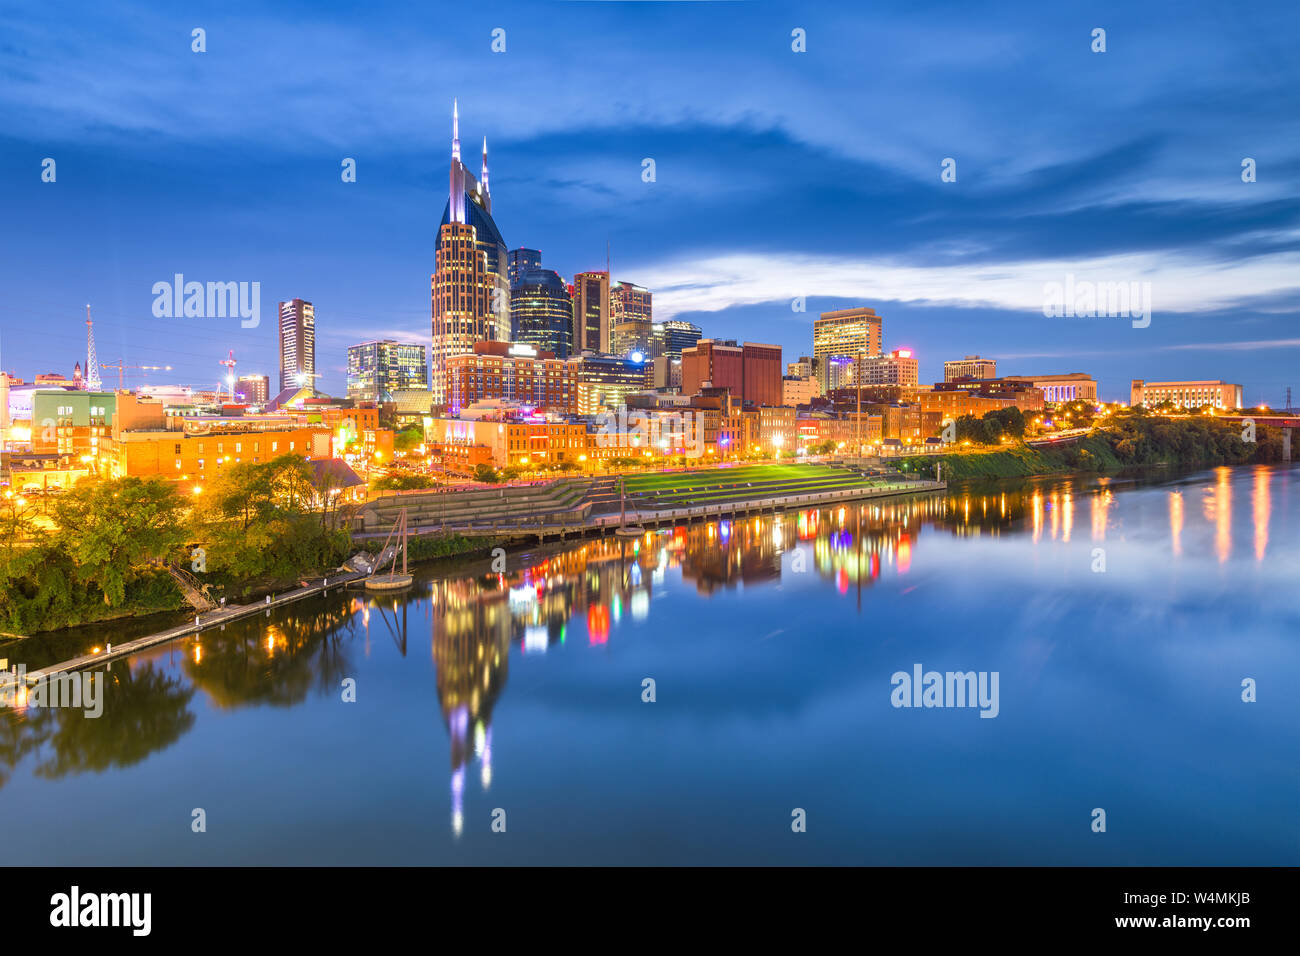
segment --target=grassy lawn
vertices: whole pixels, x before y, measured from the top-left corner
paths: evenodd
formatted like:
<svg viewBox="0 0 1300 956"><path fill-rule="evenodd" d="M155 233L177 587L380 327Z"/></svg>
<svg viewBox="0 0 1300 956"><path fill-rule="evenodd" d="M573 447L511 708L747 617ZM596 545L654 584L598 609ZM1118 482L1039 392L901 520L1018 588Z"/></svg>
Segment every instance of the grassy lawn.
<svg viewBox="0 0 1300 956"><path fill-rule="evenodd" d="M783 481L828 479L853 477L853 473L835 466L795 464L768 464L694 469L690 471L629 476L625 483L627 491L634 493L678 490L683 492L701 488L710 488L722 485Z"/></svg>

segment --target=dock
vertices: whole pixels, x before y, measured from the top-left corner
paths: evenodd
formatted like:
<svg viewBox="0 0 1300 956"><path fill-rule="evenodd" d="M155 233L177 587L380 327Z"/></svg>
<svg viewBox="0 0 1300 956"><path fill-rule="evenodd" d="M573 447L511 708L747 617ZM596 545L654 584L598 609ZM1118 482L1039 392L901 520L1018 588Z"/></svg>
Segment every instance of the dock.
<svg viewBox="0 0 1300 956"><path fill-rule="evenodd" d="M337 576L330 575L317 582L274 596L268 596L263 603L225 606L196 614L193 621L167 630L126 641L120 644L108 644L102 652L84 655L27 673L26 678L29 685L52 675L83 670L100 665L104 662L129 656L151 647L211 629L234 621L264 613L308 597L326 593L329 587L336 588L367 577L366 572L339 572Z"/></svg>

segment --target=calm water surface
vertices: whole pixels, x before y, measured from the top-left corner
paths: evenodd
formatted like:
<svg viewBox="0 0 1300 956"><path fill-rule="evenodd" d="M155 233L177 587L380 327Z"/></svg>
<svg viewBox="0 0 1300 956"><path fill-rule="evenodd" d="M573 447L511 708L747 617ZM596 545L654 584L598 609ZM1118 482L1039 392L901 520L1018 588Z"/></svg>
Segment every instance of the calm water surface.
<svg viewBox="0 0 1300 956"><path fill-rule="evenodd" d="M512 557L503 576L484 563L423 577L399 599L343 591L110 665L103 717L32 708L0 714L0 815L7 863L271 864L434 863L1300 864L1300 721L1296 586L1300 560L1300 471L1252 466L1163 479L1057 479L966 487L910 500L679 528L629 542L604 540ZM999 672L999 715L982 720L977 709L891 707L891 674L924 670ZM35 666L130 632L103 628L0 646L0 656ZM791 832L793 808L807 811L807 833ZM1257 681L1257 703L1241 701L1243 678ZM206 811L207 833L191 832L192 809ZM1107 832L1091 832L1096 807L1107 811ZM642 702L643 678L655 680L656 702ZM506 833L491 831L494 809L505 810ZM347 678L356 681L356 703L341 700Z"/></svg>

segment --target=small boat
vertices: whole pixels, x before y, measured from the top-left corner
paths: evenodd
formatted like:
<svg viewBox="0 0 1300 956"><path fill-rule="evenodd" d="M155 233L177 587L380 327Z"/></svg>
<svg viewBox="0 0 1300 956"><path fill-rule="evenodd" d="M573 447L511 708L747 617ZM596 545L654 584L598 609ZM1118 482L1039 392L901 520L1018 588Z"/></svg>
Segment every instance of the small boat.
<svg viewBox="0 0 1300 956"><path fill-rule="evenodd" d="M396 567L397 550L395 546L389 561L381 561L370 575L364 579L364 585L367 590L384 591L394 591L409 587L413 582L413 575L407 573L407 548L408 538L406 509L402 508L393 528L379 552L381 556L385 554L390 540L397 534L401 541L402 572L398 573ZM385 564L390 564L388 573L380 574L378 569Z"/></svg>
<svg viewBox="0 0 1300 956"><path fill-rule="evenodd" d="M413 575L405 574L389 573L391 574L373 575L365 579L364 585L367 590L384 591L400 590L411 586L413 582Z"/></svg>
<svg viewBox="0 0 1300 956"><path fill-rule="evenodd" d="M642 537L645 533L645 529L638 525L625 525L617 527L614 533L616 537L632 539Z"/></svg>

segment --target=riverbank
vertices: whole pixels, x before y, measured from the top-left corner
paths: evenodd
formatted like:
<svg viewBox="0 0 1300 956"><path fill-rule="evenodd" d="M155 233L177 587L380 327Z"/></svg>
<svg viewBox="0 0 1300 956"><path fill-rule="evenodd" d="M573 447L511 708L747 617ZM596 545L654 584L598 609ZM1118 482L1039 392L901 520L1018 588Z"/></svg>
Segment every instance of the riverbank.
<svg viewBox="0 0 1300 956"><path fill-rule="evenodd" d="M1116 471L1126 468L1160 466L1187 468L1273 463L1282 461L1282 441L1279 429L1259 428L1254 441L1245 441L1239 425L1207 419L1176 419L1136 415L1117 420L1072 443L1054 447L1032 447L1023 443L1008 447L995 446L985 450L972 450L937 456L913 456L900 462L908 473L933 476L939 468L943 476L954 480L1048 476L1075 472L1092 473Z"/></svg>

